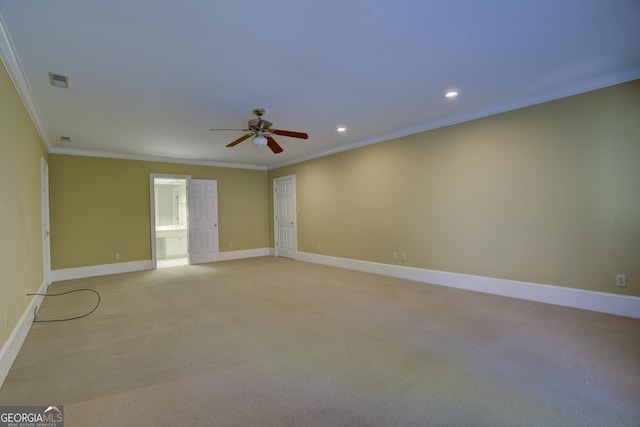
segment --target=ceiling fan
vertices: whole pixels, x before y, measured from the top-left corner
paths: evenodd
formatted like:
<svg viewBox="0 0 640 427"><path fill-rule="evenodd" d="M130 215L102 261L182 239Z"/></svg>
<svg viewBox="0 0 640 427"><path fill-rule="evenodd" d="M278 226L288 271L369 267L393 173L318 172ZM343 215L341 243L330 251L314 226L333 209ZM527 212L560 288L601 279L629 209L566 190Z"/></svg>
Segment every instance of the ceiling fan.
<svg viewBox="0 0 640 427"><path fill-rule="evenodd" d="M256 108L252 112L258 117L249 121L246 129L210 129L210 131L238 131L251 132L246 134L226 145L226 147L232 147L253 136L252 142L255 146L262 147L266 145L275 153L280 153L284 150L275 140L272 135L284 136L302 139L308 139L307 133L275 129L271 129L272 123L261 118L266 113L266 109Z"/></svg>

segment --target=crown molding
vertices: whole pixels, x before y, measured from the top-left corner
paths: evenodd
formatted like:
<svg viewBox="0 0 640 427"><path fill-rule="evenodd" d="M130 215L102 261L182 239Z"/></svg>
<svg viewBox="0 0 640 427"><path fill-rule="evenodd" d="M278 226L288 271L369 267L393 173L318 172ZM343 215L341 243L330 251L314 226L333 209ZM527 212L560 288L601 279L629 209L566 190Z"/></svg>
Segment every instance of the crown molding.
<svg viewBox="0 0 640 427"><path fill-rule="evenodd" d="M138 155L58 148L54 147L48 139L37 105L1 14L0 15L0 59L4 64L11 79L48 153L139 160L245 169L269 170L339 153L382 142L502 113L587 92L640 78L640 66L634 67L543 92L438 120L384 134L374 138L363 140L283 161L271 163L265 166L250 164L241 164L213 161L203 161L190 159L168 158L157 156Z"/></svg>
<svg viewBox="0 0 640 427"><path fill-rule="evenodd" d="M1 14L0 15L0 59L4 64L11 79L36 129L45 148L50 151L52 145L48 139L36 102L25 75L19 59L7 30Z"/></svg>
<svg viewBox="0 0 640 427"><path fill-rule="evenodd" d="M584 93L614 85L628 82L633 80L640 79L640 65L620 71L546 91L491 106L429 122L416 126L395 131L373 138L340 146L284 161L268 165L269 170L302 162L386 141L469 121L523 108L559 99Z"/></svg>
<svg viewBox="0 0 640 427"><path fill-rule="evenodd" d="M187 159L176 158L148 155L143 155L85 150L66 148L52 147L49 151L50 154L56 154L80 156L118 159L169 163L193 165L218 167L240 169L263 170L267 170L266 166L250 164L246 164L227 162Z"/></svg>

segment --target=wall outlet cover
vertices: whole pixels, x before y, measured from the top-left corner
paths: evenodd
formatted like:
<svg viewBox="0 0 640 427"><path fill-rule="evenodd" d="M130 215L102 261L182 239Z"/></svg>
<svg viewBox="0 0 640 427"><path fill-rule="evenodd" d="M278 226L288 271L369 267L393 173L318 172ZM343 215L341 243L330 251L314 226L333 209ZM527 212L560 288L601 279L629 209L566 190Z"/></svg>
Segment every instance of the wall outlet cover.
<svg viewBox="0 0 640 427"><path fill-rule="evenodd" d="M627 279L626 275L616 275L616 282L617 286L622 287L627 287Z"/></svg>

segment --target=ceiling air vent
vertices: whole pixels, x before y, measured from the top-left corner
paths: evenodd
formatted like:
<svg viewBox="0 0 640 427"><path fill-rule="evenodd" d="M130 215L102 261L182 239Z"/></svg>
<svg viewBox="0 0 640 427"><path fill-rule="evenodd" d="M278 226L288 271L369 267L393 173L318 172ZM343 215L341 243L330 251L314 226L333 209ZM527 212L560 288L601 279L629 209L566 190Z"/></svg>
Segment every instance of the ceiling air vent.
<svg viewBox="0 0 640 427"><path fill-rule="evenodd" d="M53 86L61 88L68 88L68 76L67 76L56 74L49 72L49 76L50 84Z"/></svg>
<svg viewBox="0 0 640 427"><path fill-rule="evenodd" d="M60 139L60 141L65 143L69 143L71 142L71 138L66 136L61 136Z"/></svg>

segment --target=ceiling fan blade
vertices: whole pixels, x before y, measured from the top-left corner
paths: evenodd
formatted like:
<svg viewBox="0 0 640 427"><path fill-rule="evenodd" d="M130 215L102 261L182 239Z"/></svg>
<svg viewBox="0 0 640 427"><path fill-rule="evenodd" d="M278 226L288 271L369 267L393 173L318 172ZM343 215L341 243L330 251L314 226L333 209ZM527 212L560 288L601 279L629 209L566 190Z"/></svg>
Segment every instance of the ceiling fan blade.
<svg viewBox="0 0 640 427"><path fill-rule="evenodd" d="M238 144L252 136L254 134L247 134L226 145L226 147L232 147Z"/></svg>
<svg viewBox="0 0 640 427"><path fill-rule="evenodd" d="M283 152L283 148L270 136L266 136L267 140L267 144L272 151L277 154Z"/></svg>
<svg viewBox="0 0 640 427"><path fill-rule="evenodd" d="M211 128L213 129L209 129L209 131L249 131L249 129L240 129L222 128Z"/></svg>
<svg viewBox="0 0 640 427"><path fill-rule="evenodd" d="M301 132L297 132L285 130L280 130L275 129L271 130L273 134L284 136L303 139L308 139L308 134Z"/></svg>

